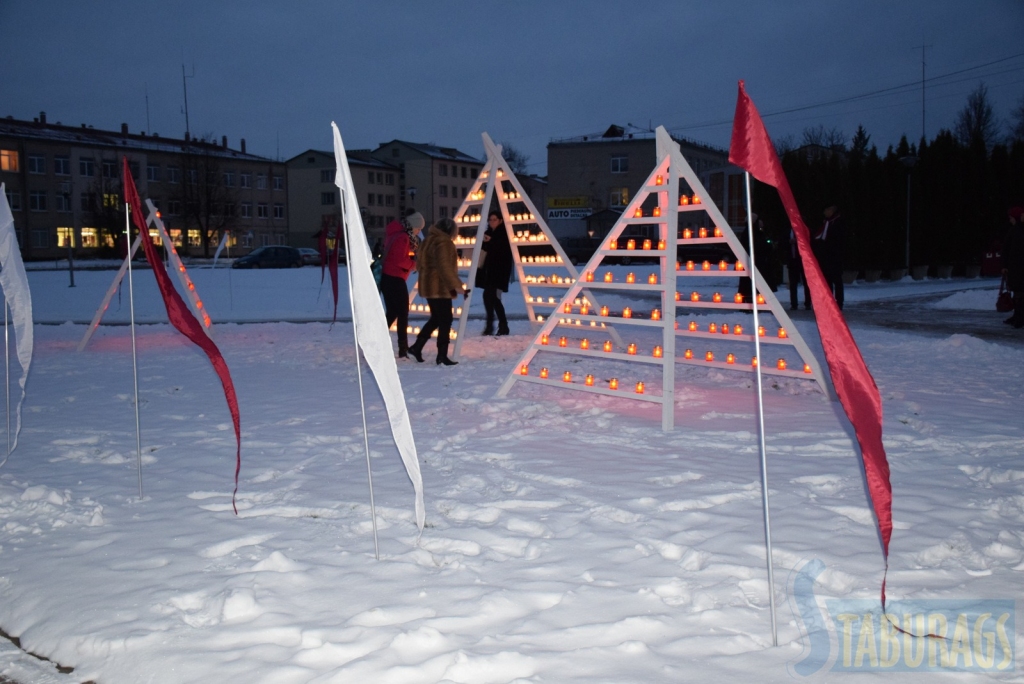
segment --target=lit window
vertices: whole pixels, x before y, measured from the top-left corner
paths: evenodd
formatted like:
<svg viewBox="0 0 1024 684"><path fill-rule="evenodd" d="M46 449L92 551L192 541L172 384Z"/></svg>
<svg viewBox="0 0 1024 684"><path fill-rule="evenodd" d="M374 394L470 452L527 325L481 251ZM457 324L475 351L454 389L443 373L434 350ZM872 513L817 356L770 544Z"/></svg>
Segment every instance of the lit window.
<svg viewBox="0 0 1024 684"><path fill-rule="evenodd" d="M187 232L188 238L188 242L189 246L196 247L202 246L201 234L200 230L196 229L189 229Z"/></svg>
<svg viewBox="0 0 1024 684"><path fill-rule="evenodd" d="M114 208L118 207L120 203L120 199L118 194L114 193L104 193L102 199L103 207L108 208Z"/></svg>
<svg viewBox="0 0 1024 684"><path fill-rule="evenodd" d="M65 248L70 247L75 248L75 243L74 228L70 227L57 227L57 247Z"/></svg>
<svg viewBox="0 0 1024 684"><path fill-rule="evenodd" d="M628 157L611 157L611 173L618 174L627 173L629 169L628 164Z"/></svg>
<svg viewBox="0 0 1024 684"><path fill-rule="evenodd" d="M615 188L611 189L610 194L609 206L614 207L625 207L629 202L629 190L626 186L621 188Z"/></svg>
<svg viewBox="0 0 1024 684"><path fill-rule="evenodd" d="M83 227L81 230L81 246L84 248L94 248L99 247L99 232L97 228Z"/></svg>
<svg viewBox="0 0 1024 684"><path fill-rule="evenodd" d="M39 155L28 155L28 172L31 174L45 174L46 170L45 169L46 161L45 156Z"/></svg>
<svg viewBox="0 0 1024 684"><path fill-rule="evenodd" d="M18 152L14 150L0 150L0 170L5 171L10 171L15 172L19 171L19 159Z"/></svg>

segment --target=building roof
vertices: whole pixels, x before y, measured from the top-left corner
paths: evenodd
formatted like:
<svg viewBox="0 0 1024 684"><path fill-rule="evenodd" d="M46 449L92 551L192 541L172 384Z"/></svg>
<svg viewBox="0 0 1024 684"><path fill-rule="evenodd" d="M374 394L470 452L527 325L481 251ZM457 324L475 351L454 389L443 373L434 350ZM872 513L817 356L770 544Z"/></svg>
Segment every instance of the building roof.
<svg viewBox="0 0 1024 684"><path fill-rule="evenodd" d="M584 143L588 144L630 141L654 140L655 132L628 125L624 127L612 124L606 131L580 135L566 138L550 139L549 145L574 144ZM727 150L705 143L676 135L671 135L672 139L678 143L693 148L701 149L718 154L728 154ZM627 128L632 129L631 132L627 132Z"/></svg>
<svg viewBox="0 0 1024 684"><path fill-rule="evenodd" d="M390 164L370 156L371 150L347 150L346 153L350 165L355 164L366 167L373 167L395 171L399 169L398 165ZM299 159L312 154L323 156L328 158L333 165L335 157L333 151L329 151L312 149L308 149L285 161L286 164L291 165Z"/></svg>
<svg viewBox="0 0 1024 684"><path fill-rule="evenodd" d="M453 148L442 147L428 143L417 143L395 139L389 142L381 143L378 148L397 143L408 147L427 156L435 159L480 164L485 162Z"/></svg>
<svg viewBox="0 0 1024 684"><path fill-rule="evenodd" d="M214 156L251 161L273 161L268 158L232 149L213 141L190 140L161 137L157 135L135 134L122 131L106 131L83 125L79 128L37 121L23 121L8 117L0 120L0 136L9 136L18 138L122 150L135 150L172 153L200 152Z"/></svg>

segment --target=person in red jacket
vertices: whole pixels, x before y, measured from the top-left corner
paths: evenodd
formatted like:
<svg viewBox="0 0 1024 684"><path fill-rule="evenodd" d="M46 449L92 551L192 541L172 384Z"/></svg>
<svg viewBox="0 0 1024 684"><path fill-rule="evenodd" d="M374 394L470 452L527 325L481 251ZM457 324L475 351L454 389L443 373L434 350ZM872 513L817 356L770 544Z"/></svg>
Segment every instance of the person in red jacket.
<svg viewBox="0 0 1024 684"><path fill-rule="evenodd" d="M409 345L407 337L409 302L407 279L416 264L416 253L419 242L417 237L424 227L425 222L421 213L415 212L401 220L392 221L385 227L384 257L380 287L385 303L387 323L389 328L397 320L398 358L407 358Z"/></svg>

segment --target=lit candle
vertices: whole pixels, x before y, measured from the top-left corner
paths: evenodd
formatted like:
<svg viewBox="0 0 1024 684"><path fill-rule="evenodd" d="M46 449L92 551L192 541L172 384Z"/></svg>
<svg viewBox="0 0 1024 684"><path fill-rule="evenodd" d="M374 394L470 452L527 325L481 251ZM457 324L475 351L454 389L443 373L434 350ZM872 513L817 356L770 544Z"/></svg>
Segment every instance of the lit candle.
<svg viewBox="0 0 1024 684"><path fill-rule="evenodd" d="M545 346L549 344L549 336L546 334L542 334L540 340L540 344Z"/></svg>
<svg viewBox="0 0 1024 684"><path fill-rule="evenodd" d="M657 284L658 280L657 274L653 273L649 275L648 280L648 284L655 285Z"/></svg>
<svg viewBox="0 0 1024 684"><path fill-rule="evenodd" d="M609 314L609 310L607 306L602 306L600 310L600 315L603 316L608 316Z"/></svg>
<svg viewBox="0 0 1024 684"><path fill-rule="evenodd" d="M547 379L549 374L548 370L546 367L542 368L539 374L539 377L543 379Z"/></svg>
<svg viewBox="0 0 1024 684"><path fill-rule="evenodd" d="M632 316L632 312L631 308L627 306L623 309L622 313L622 317L625 318L631 318Z"/></svg>
<svg viewBox="0 0 1024 684"><path fill-rule="evenodd" d="M758 360L756 356L755 355L752 359L751 365L756 368L758 365Z"/></svg>
<svg viewBox="0 0 1024 684"><path fill-rule="evenodd" d="M695 266L694 262L691 260L686 262L686 269L687 271L691 271L695 270Z"/></svg>
<svg viewBox="0 0 1024 684"><path fill-rule="evenodd" d="M689 360L693 358L693 353L692 349L686 349L684 352L684 358Z"/></svg>
<svg viewBox="0 0 1024 684"><path fill-rule="evenodd" d="M659 309L653 309L651 313L651 320L656 321L661 320L661 313Z"/></svg>
<svg viewBox="0 0 1024 684"><path fill-rule="evenodd" d="M780 327L778 332L778 336L780 339L784 339L788 337L788 334L785 328Z"/></svg>
<svg viewBox="0 0 1024 684"><path fill-rule="evenodd" d="M718 331L717 324L713 323L710 323L709 326L708 332L711 333L717 333Z"/></svg>
<svg viewBox="0 0 1024 684"><path fill-rule="evenodd" d="M728 265L726 261L725 260L721 260L718 265L718 269L721 271L725 271L728 270Z"/></svg>
<svg viewBox="0 0 1024 684"><path fill-rule="evenodd" d="M758 326L758 336L760 337L764 337L766 333L765 327L763 326Z"/></svg>
<svg viewBox="0 0 1024 684"><path fill-rule="evenodd" d="M730 330L729 325L724 323L723 322L721 330L722 334L729 334Z"/></svg>
<svg viewBox="0 0 1024 684"><path fill-rule="evenodd" d="M735 362L735 358L733 354L729 353L726 358L726 363L729 364L734 364Z"/></svg>
<svg viewBox="0 0 1024 684"><path fill-rule="evenodd" d="M568 383L572 382L572 376L570 371L565 371L563 374L563 382Z"/></svg>
<svg viewBox="0 0 1024 684"><path fill-rule="evenodd" d="M786 370L787 366L785 359L779 358L777 364L777 368L780 370Z"/></svg>
<svg viewBox="0 0 1024 684"><path fill-rule="evenodd" d="M688 325L688 330L692 332L697 331L698 327L696 321L690 321Z"/></svg>
<svg viewBox="0 0 1024 684"><path fill-rule="evenodd" d="M689 205L690 201L688 196L684 194L680 196L679 200L679 204L682 206Z"/></svg>
<svg viewBox="0 0 1024 684"><path fill-rule="evenodd" d="M590 349L590 340L584 337L580 342L580 349Z"/></svg>
<svg viewBox="0 0 1024 684"><path fill-rule="evenodd" d="M716 226L713 233L714 237L719 237L717 238L723 237L723 232L720 228Z"/></svg>
<svg viewBox="0 0 1024 684"><path fill-rule="evenodd" d="M611 352L612 350L612 342L610 341L605 341L603 344L603 351L606 352Z"/></svg>
<svg viewBox="0 0 1024 684"><path fill-rule="evenodd" d="M734 327L733 331L735 335L741 335L743 331L742 325L738 324L737 323Z"/></svg>
<svg viewBox="0 0 1024 684"><path fill-rule="evenodd" d="M655 181L655 185L659 186L663 185L663 176L659 175L657 175Z"/></svg>
<svg viewBox="0 0 1024 684"><path fill-rule="evenodd" d="M654 346L652 353L653 357L658 358L663 358L663 350L661 346Z"/></svg>
<svg viewBox="0 0 1024 684"><path fill-rule="evenodd" d="M645 250L650 250L652 247L652 241L649 239L645 239L642 244L642 249Z"/></svg>
<svg viewBox="0 0 1024 684"><path fill-rule="evenodd" d="M618 388L618 382L617 378L613 378L609 380L609 389L613 390L617 390Z"/></svg>
<svg viewBox="0 0 1024 684"><path fill-rule="evenodd" d="M634 284L636 280L635 274L631 272L627 274L626 279L626 283L629 284Z"/></svg>
<svg viewBox="0 0 1024 684"><path fill-rule="evenodd" d="M617 240L614 240L614 239L609 242L608 249L612 250L616 250L617 248Z"/></svg>
<svg viewBox="0 0 1024 684"><path fill-rule="evenodd" d="M660 250L665 250L666 246L666 244L665 240L659 240L657 244L657 249ZM678 271L678 267L677 265L677 269Z"/></svg>
<svg viewBox="0 0 1024 684"><path fill-rule="evenodd" d="M804 366L804 373L809 374L813 373L812 372L810 365L805 363Z"/></svg>
<svg viewBox="0 0 1024 684"><path fill-rule="evenodd" d="M734 267L736 271L745 271L745 268L742 262L737 261L735 264L735 267Z"/></svg>
<svg viewBox="0 0 1024 684"><path fill-rule="evenodd" d="M520 368L520 374L524 376L528 375L528 365L526 364L522 364Z"/></svg>
<svg viewBox="0 0 1024 684"><path fill-rule="evenodd" d="M698 232L699 238L707 238L708 234L707 230L705 227L701 227Z"/></svg>
<svg viewBox="0 0 1024 684"><path fill-rule="evenodd" d="M585 378L585 385L591 388L594 384L594 377L592 374L588 374Z"/></svg>
<svg viewBox="0 0 1024 684"><path fill-rule="evenodd" d="M661 215L661 210L659 206L655 206L652 211L652 216L655 217L660 217Z"/></svg>
<svg viewBox="0 0 1024 684"><path fill-rule="evenodd" d="M700 294L695 291L691 293L691 301L694 302L699 302L700 300Z"/></svg>
<svg viewBox="0 0 1024 684"><path fill-rule="evenodd" d="M722 301L722 297L720 293L716 292L713 295L713 302L716 303L721 303Z"/></svg>
<svg viewBox="0 0 1024 684"><path fill-rule="evenodd" d="M744 299L743 294L737 292L734 296L734 302L738 304L742 304Z"/></svg>
<svg viewBox="0 0 1024 684"><path fill-rule="evenodd" d="M637 351L637 347L635 343L630 343L627 348L627 354L632 355L636 355Z"/></svg>
<svg viewBox="0 0 1024 684"><path fill-rule="evenodd" d="M567 347L567 338L563 336L559 338L559 347L563 348Z"/></svg>
<svg viewBox="0 0 1024 684"><path fill-rule="evenodd" d="M636 245L636 243L634 239L628 239L626 249L629 250L634 250Z"/></svg>
<svg viewBox="0 0 1024 684"><path fill-rule="evenodd" d="M643 211L641 207L637 207L637 208L634 213L634 217L637 218L643 217Z"/></svg>
<svg viewBox="0 0 1024 684"><path fill-rule="evenodd" d="M637 394L644 394L644 384L642 381L638 381L636 385L636 390L635 390Z"/></svg>
<svg viewBox="0 0 1024 684"><path fill-rule="evenodd" d="M585 274L585 282L593 282L594 278L594 276L593 272L589 271L588 270Z"/></svg>
<svg viewBox="0 0 1024 684"><path fill-rule="evenodd" d="M694 194L692 198L692 203L695 204L701 204L701 198L695 194Z"/></svg>
<svg viewBox="0 0 1024 684"><path fill-rule="evenodd" d="M710 262L706 260L702 262L702 270L705 271L710 271Z"/></svg>
<svg viewBox="0 0 1024 684"><path fill-rule="evenodd" d="M588 315L589 313L589 306L585 303L581 305L580 311L580 315Z"/></svg>
<svg viewBox="0 0 1024 684"><path fill-rule="evenodd" d="M604 274L604 282L609 283L613 282L613 276L612 272L609 271Z"/></svg>
<svg viewBox="0 0 1024 684"><path fill-rule="evenodd" d="M714 355L712 351L707 351L705 357L706 361L709 362L713 362L714 360Z"/></svg>
<svg viewBox="0 0 1024 684"><path fill-rule="evenodd" d="M759 293L756 298L757 304L761 305L765 304L765 299L763 295Z"/></svg>
<svg viewBox="0 0 1024 684"><path fill-rule="evenodd" d="M682 301L682 297L680 292L676 291L675 296L675 301L678 302Z"/></svg>
<svg viewBox="0 0 1024 684"><path fill-rule="evenodd" d="M688 239L692 238L692 230L689 228L685 228L683 231L683 237L684 239Z"/></svg>
<svg viewBox="0 0 1024 684"><path fill-rule="evenodd" d="M569 302L568 302L563 305L563 312L567 314L571 314L573 308L571 303Z"/></svg>

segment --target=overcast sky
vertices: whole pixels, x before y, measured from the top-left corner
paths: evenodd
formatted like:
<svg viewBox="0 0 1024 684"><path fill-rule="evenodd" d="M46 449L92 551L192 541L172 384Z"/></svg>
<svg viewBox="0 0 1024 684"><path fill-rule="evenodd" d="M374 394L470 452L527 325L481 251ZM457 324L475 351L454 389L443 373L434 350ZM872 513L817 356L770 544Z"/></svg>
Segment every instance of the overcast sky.
<svg viewBox="0 0 1024 684"><path fill-rule="evenodd" d="M931 139L940 127L951 127L969 92L985 81L998 117L1005 122L1024 95L1024 3L1020 0L925 0L838 2L831 0L733 0L616 2L609 0L418 1L256 0L246 2L115 0L100 2L0 0L0 115L29 120L45 110L49 121L116 130L125 121L133 133L147 130L178 138L184 134L182 62L188 74L188 111L192 134L227 135L233 148L245 137L249 152L286 159L309 148L330 149L330 120L336 120L349 148L371 147L394 138L451 146L482 158L481 131L513 144L530 156L530 172L546 173L546 144L552 139L605 130L609 124L664 125L677 134L726 148L739 78L763 114L844 99L912 83L911 88L765 118L771 136L799 138L805 126L839 127L848 137L862 123L882 151L905 133L912 141L921 137L921 45L926 45L927 77L926 94L926 133Z"/></svg>

